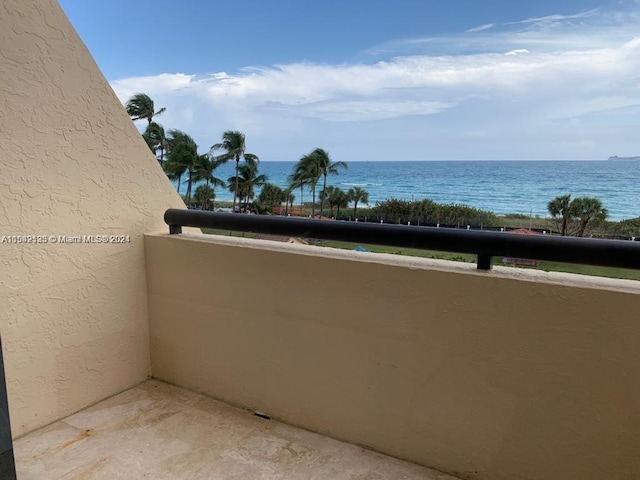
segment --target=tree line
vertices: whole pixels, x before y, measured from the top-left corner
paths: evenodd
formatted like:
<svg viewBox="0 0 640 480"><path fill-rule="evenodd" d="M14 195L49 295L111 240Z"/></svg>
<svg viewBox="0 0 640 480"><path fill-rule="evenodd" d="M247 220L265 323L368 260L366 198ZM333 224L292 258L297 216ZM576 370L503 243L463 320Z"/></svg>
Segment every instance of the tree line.
<svg viewBox="0 0 640 480"><path fill-rule="evenodd" d="M189 205L192 201L192 187L194 183L204 181L205 183L197 188L194 196L206 207L214 200L216 187L228 187L233 194L233 206L235 210L237 200L252 198L254 186L266 181L266 177L258 174L257 167L259 160L258 156L247 152L244 133L236 131L227 131L222 134L221 142L214 144L206 154L199 154L199 147L190 135L178 129L165 130L165 128L153 119L166 111L165 107L155 111L154 101L145 93L137 93L126 102L125 107L133 121L147 120L148 124L142 136L145 141L158 160L165 172L171 180L177 181L179 192L184 175L187 186L184 200ZM235 161L235 175L225 181L215 176L215 171L219 166L230 161Z"/></svg>
<svg viewBox="0 0 640 480"><path fill-rule="evenodd" d="M381 221L387 223L407 224L416 225L438 225L459 227L468 225L489 227L500 225L500 218L492 212L483 210L463 204L441 204L429 199L415 200L411 201L392 198L376 203L367 213L369 221Z"/></svg>
<svg viewBox="0 0 640 480"><path fill-rule="evenodd" d="M253 206L258 213L272 213L276 207L285 205L284 214L293 209L296 190L300 192L300 205L302 210L305 188L311 191L311 216L315 219L317 203L320 217L324 216L326 206L331 217L340 218L345 209L353 202L353 219L357 218L358 204L368 204L369 193L358 186L345 191L336 186L327 186L327 178L349 168L345 162L332 160L328 152L321 148L316 148L299 159L288 178L288 187L282 188L269 182L267 176L259 172L259 157L246 151L246 137L241 131L228 130L222 134L221 141L212 145L207 153L199 154L199 147L191 136L181 130L165 128L154 119L165 112L165 108L155 109L154 101L144 93L134 94L124 105L133 121L146 120L148 124L141 135L170 179L177 182L177 190L186 182L185 204L190 205L196 204L205 210L215 208L215 188L227 188L233 195L232 211L243 210L255 197L255 188L260 187L261 191ZM495 213L460 204L440 204L428 199L409 201L392 198L377 203L366 211L367 220L420 225L433 224L451 225L498 226L501 222ZM590 197L571 198L570 193L556 197L547 203L547 208L556 229L560 235L586 236L600 225L618 235L633 236L640 234L640 218L618 222L614 228L605 224L608 212L599 199ZM216 169L228 162L235 162L235 174L226 180L216 177ZM195 183L201 183L193 193L192 188Z"/></svg>
<svg viewBox="0 0 640 480"><path fill-rule="evenodd" d="M495 213L460 204L441 204L428 199L410 201L392 198L378 203L367 211L368 220L417 225L438 224L457 227L469 225L473 226L498 227L504 222ZM605 224L608 212L599 199L590 197L582 197L572 198L568 193L548 201L547 208L551 217L552 229L564 236L584 236L593 232L595 228L600 228L600 233L629 237L636 236L640 230L640 218L616 222L614 226ZM522 214L522 219L528 218Z"/></svg>
<svg viewBox="0 0 640 480"><path fill-rule="evenodd" d="M173 129L167 130L153 119L165 112L166 108L155 109L154 101L144 93L134 94L124 105L133 121L146 120L147 124L142 136L170 179L176 181L179 192L185 178L186 187L185 202L190 206L194 200L203 209L214 208L215 188L228 188L233 195L232 211L241 210L241 205L245 208L254 199L256 186L263 188L254 206L262 213L271 213L275 207L284 203L291 208L295 199L294 191L300 188L300 204L303 205L304 188L309 188L312 193L312 217L316 215L316 196L319 201L319 214L323 217L326 204L332 214L335 208L338 216L341 209L354 201L354 215L360 202L368 203L368 193L357 186L346 192L336 187L327 187L327 176L338 175L340 171L347 169L347 163L333 160L325 149L317 148L300 158L288 179L289 185L284 189L268 182L268 176L258 173L259 157L246 151L246 136L240 131L225 131L220 142L213 145L207 153L199 154L199 147L191 136L181 130ZM224 180L216 176L216 169L229 161L235 162L235 175ZM198 186L192 196L193 183L205 182Z"/></svg>

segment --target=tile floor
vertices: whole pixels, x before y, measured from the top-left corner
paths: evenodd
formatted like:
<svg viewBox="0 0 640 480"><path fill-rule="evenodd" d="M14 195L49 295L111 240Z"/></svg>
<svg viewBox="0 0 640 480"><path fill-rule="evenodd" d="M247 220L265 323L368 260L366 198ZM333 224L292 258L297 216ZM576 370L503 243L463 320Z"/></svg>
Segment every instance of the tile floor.
<svg viewBox="0 0 640 480"><path fill-rule="evenodd" d="M451 476L271 420L262 419L249 412L155 380L151 380L16 440L14 446L19 480L133 480L137 479L172 480L400 480L457 480Z"/></svg>

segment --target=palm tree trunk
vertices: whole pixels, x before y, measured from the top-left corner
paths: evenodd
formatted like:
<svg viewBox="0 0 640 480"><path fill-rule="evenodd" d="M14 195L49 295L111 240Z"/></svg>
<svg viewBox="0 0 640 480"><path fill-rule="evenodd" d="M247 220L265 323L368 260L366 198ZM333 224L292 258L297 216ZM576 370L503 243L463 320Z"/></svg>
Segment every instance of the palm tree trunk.
<svg viewBox="0 0 640 480"><path fill-rule="evenodd" d="M239 157L236 157L235 179L235 185L233 202L232 213L235 213L235 209L238 190L239 180L238 176L239 174Z"/></svg>
<svg viewBox="0 0 640 480"><path fill-rule="evenodd" d="M323 174L323 194L321 198L320 213L320 218L322 218L323 214L324 199L326 195L326 178L327 178L326 174Z"/></svg>
<svg viewBox="0 0 640 480"><path fill-rule="evenodd" d="M301 198L300 204L300 208L301 216L304 216L304 204L303 199L304 183L300 185L301 191L300 200Z"/></svg>
<svg viewBox="0 0 640 480"><path fill-rule="evenodd" d="M312 218L315 218L315 185L313 185L312 188Z"/></svg>
<svg viewBox="0 0 640 480"><path fill-rule="evenodd" d="M192 181L193 173L191 168L189 168L189 174L187 190L186 197L186 202L190 204L192 185Z"/></svg>
<svg viewBox="0 0 640 480"><path fill-rule="evenodd" d="M356 200L354 204L354 221L357 217L357 207L358 201Z"/></svg>
<svg viewBox="0 0 640 480"><path fill-rule="evenodd" d="M207 188L206 190L207 194L203 197L205 197L203 201L204 205L203 206L203 210L207 210L207 208L209 200L208 196L209 188L209 178L206 179L206 184Z"/></svg>
<svg viewBox="0 0 640 480"><path fill-rule="evenodd" d="M579 230L577 234L578 237L583 237L585 232L588 221L588 218L585 222L585 220L581 220Z"/></svg>

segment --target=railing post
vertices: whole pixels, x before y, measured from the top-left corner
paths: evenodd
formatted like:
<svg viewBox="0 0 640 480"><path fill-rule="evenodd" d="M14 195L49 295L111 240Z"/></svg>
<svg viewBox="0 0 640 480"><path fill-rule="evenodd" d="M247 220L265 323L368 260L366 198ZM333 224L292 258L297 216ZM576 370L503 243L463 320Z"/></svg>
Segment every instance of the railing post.
<svg viewBox="0 0 640 480"><path fill-rule="evenodd" d="M3 358L1 336L0 338L0 479L5 480L16 480L16 473L9 414Z"/></svg>
<svg viewBox="0 0 640 480"><path fill-rule="evenodd" d="M182 234L182 226L178 225L169 225L170 234Z"/></svg>
<svg viewBox="0 0 640 480"><path fill-rule="evenodd" d="M487 254L478 254L477 257L477 269L480 270L491 270L492 268L492 256Z"/></svg>

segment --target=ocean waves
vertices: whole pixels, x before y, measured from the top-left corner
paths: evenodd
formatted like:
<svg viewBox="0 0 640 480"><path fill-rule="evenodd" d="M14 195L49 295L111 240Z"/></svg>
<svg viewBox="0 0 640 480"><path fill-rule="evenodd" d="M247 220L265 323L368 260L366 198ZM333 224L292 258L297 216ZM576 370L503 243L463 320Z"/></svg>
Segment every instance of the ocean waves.
<svg viewBox="0 0 640 480"><path fill-rule="evenodd" d="M347 190L356 186L369 192L369 205L390 198L413 200L428 198L440 203L465 204L499 214L514 213L547 216L547 202L558 195L587 196L599 198L608 210L611 221L640 217L640 162L576 161L474 161L420 162L348 162L348 170L340 172L340 176L329 176L326 183ZM260 162L260 171L268 176L270 181L284 188L295 162ZM222 179L233 175L233 165L228 164L215 173ZM226 189L217 189L217 200L229 200L233 197ZM310 201L311 193L307 190L303 192L305 202ZM294 191L296 202L300 202L300 190Z"/></svg>

